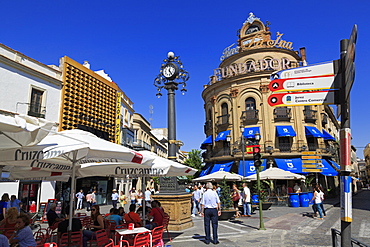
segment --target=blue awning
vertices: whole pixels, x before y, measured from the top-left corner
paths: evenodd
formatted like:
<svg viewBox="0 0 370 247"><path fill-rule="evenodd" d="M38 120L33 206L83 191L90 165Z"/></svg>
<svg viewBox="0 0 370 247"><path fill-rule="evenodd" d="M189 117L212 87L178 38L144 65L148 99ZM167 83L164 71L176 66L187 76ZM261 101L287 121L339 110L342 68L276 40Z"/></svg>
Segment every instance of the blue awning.
<svg viewBox="0 0 370 247"><path fill-rule="evenodd" d="M256 174L256 169L254 165L254 160L245 160L243 166L243 162L241 159L238 171L238 174L245 177ZM262 171L266 170L266 159L264 159L262 165ZM244 166L245 168L245 173L247 174L244 174Z"/></svg>
<svg viewBox="0 0 370 247"><path fill-rule="evenodd" d="M228 135L230 134L230 130L227 130L219 133L218 134L215 140L216 142L218 141L222 141L226 140L227 136Z"/></svg>
<svg viewBox="0 0 370 247"><path fill-rule="evenodd" d="M338 174L338 172L331 166L327 160L323 159L322 160L322 170L321 174L327 176L337 176Z"/></svg>
<svg viewBox="0 0 370 247"><path fill-rule="evenodd" d="M324 135L315 127L309 126L305 126L305 130L306 136L318 138L324 137Z"/></svg>
<svg viewBox="0 0 370 247"><path fill-rule="evenodd" d="M248 128L244 128L243 136L248 139L248 138L250 139L254 139L255 137L255 133L258 132L261 136L260 128L258 127L250 127Z"/></svg>
<svg viewBox="0 0 370 247"><path fill-rule="evenodd" d="M200 177L207 175L208 175L210 170L212 166L212 163L207 163L203 168L199 176Z"/></svg>
<svg viewBox="0 0 370 247"><path fill-rule="evenodd" d="M324 140L334 140L335 142L336 139L326 131L323 129L322 128Z"/></svg>
<svg viewBox="0 0 370 247"><path fill-rule="evenodd" d="M209 173L210 174L211 174L218 171L224 171L229 172L231 170L232 166L234 163L234 161L229 161L220 163L214 165Z"/></svg>
<svg viewBox="0 0 370 247"><path fill-rule="evenodd" d="M286 125L288 126L276 126L276 134L277 132L276 136L279 137L292 137L296 136L296 132L294 130L292 126Z"/></svg>
<svg viewBox="0 0 370 247"><path fill-rule="evenodd" d="M206 149L207 144L208 145L212 145L212 140L213 136L211 135L207 137L205 141L201 144L200 148L202 149Z"/></svg>
<svg viewBox="0 0 370 247"><path fill-rule="evenodd" d="M294 173L298 173L305 174L305 172L302 172L302 162L301 158L294 158L290 159L275 159L275 161L278 167L279 168L283 170L288 171Z"/></svg>
<svg viewBox="0 0 370 247"><path fill-rule="evenodd" d="M335 162L331 160L327 159L327 160L332 166L338 170L340 170L340 165L339 165Z"/></svg>

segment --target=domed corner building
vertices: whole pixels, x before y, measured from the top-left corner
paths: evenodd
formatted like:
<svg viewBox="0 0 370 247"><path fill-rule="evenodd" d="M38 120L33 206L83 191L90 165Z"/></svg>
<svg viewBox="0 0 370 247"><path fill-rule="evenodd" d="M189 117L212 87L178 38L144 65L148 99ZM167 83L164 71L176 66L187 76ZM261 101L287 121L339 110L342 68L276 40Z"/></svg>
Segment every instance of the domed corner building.
<svg viewBox="0 0 370 247"><path fill-rule="evenodd" d="M263 161L262 168L277 167L295 173L303 174L309 177L314 177L312 183L318 182L331 193L335 193L338 183L338 132L339 126L332 108L325 105L317 105L286 107L271 107L268 103L268 98L272 93L269 89L270 77L275 71L294 68L306 65L305 47L295 52L291 41L285 41L282 33L277 32L276 37L272 37L269 27L251 13L239 31L239 38L236 46L229 46L224 50L219 67L215 69L210 81L204 88L202 95L204 102L206 121L204 127L205 139L200 148L205 150L203 157L206 164L200 176L221 170L233 172L245 176L253 175L255 171L251 147L256 144L256 131L261 135L259 143ZM294 181L290 181L288 185L293 187ZM321 168L321 172L317 172L317 167ZM243 156L242 150L246 151Z"/></svg>

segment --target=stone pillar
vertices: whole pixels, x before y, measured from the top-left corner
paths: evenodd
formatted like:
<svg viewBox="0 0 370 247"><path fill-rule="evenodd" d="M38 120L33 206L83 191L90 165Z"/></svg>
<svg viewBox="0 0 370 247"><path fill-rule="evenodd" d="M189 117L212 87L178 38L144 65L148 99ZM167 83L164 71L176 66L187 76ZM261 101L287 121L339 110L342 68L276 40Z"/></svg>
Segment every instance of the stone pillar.
<svg viewBox="0 0 370 247"><path fill-rule="evenodd" d="M169 220L168 230L179 231L188 228L192 227L194 225L191 216L191 194L177 194L179 195L173 194L174 195L168 194L163 194L159 193L152 196L154 200L160 201L161 205L166 213L170 215L170 222Z"/></svg>

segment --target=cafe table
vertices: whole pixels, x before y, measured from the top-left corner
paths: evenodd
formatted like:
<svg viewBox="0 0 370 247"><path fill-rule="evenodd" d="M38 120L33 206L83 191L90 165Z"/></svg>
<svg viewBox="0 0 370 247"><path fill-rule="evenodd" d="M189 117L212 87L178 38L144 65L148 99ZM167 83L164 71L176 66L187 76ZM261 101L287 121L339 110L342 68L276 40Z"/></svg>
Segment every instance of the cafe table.
<svg viewBox="0 0 370 247"><path fill-rule="evenodd" d="M148 232L150 233L150 246L152 246L152 237L151 230L148 229L144 227L135 227L135 228L131 230L129 229L116 229L116 233L117 231L121 236L121 240L122 240L124 235L135 235L139 233L143 233Z"/></svg>

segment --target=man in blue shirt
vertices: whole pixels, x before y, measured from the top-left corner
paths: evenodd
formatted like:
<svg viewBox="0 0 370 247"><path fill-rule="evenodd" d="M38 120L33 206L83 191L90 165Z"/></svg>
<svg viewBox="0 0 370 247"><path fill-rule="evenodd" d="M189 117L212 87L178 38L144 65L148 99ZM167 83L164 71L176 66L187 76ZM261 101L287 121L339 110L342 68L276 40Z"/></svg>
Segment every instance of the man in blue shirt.
<svg viewBox="0 0 370 247"><path fill-rule="evenodd" d="M218 195L216 191L213 190L213 186L211 182L208 182L206 185L207 190L203 195L202 199L201 200L201 215L204 216L204 225L206 236L205 243L208 244L211 242L210 231L210 222L212 222L213 238L213 243L215 244L219 244L218 237L217 228L218 230L218 218L221 214L220 200Z"/></svg>
<svg viewBox="0 0 370 247"><path fill-rule="evenodd" d="M16 198L16 195L12 195L11 198L11 199L8 203L8 208L12 207L16 207L19 213L20 211L20 205L21 201Z"/></svg>
<svg viewBox="0 0 370 247"><path fill-rule="evenodd" d="M113 189L113 192L111 196L112 200L112 204L113 208L117 208L117 202L119 198L119 196L116 189Z"/></svg>

